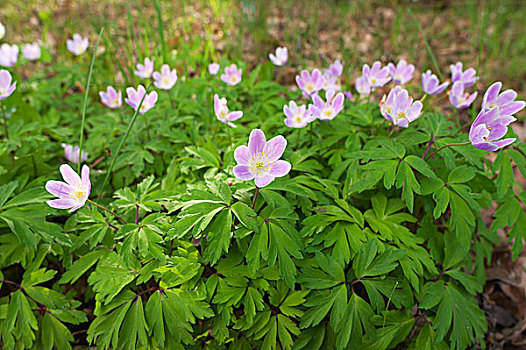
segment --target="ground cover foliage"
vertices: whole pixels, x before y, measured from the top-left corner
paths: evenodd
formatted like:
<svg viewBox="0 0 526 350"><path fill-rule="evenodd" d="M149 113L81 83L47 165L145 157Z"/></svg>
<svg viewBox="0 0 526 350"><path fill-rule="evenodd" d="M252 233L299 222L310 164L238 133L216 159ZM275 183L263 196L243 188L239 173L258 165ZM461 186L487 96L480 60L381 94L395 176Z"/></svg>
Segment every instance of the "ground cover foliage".
<svg viewBox="0 0 526 350"><path fill-rule="evenodd" d="M37 74L23 79L14 68L8 68L17 84L15 92L1 101L6 129L0 142L0 339L5 349L70 349L73 344L90 343L101 349L350 349L445 349L484 346L487 323L476 299L485 282L485 267L498 240L497 229L504 228L513 244L514 259L520 254L526 229L525 191L518 191L513 165L526 177L526 145L518 141L497 151L494 162L488 152L472 146L470 123L463 126L453 112L446 115L430 105L450 103L437 94L422 99L423 113L408 125L387 117L379 107L377 93L347 96L340 111L329 120L315 119L304 128L287 127L283 107L293 100L299 105L316 104L303 91L290 89L275 82L279 68L268 62L250 69L241 61L220 60L221 74L232 62L242 69L242 81L231 86L204 68L195 77L180 77L168 92L145 79L134 78L134 87L142 83L150 94L155 90L159 97L143 115L126 106L112 109L101 103L97 93L114 84L114 71L98 70L87 54L58 63ZM280 134L288 141L281 159L291 164L290 172L261 187L233 175L239 162L235 150L248 143L254 129L262 129L269 140ZM46 182L58 179L60 165L68 163L80 174L82 153L65 154L62 144L83 145L91 183L90 200L73 212L50 207L46 202L56 198L46 191ZM244 112L232 128L214 107L214 94L227 98L229 110ZM479 212L497 202L496 218L488 228ZM171 62L164 46L153 59L156 71ZM479 109L459 109L465 119L474 120ZM136 109L148 100L139 97Z"/></svg>

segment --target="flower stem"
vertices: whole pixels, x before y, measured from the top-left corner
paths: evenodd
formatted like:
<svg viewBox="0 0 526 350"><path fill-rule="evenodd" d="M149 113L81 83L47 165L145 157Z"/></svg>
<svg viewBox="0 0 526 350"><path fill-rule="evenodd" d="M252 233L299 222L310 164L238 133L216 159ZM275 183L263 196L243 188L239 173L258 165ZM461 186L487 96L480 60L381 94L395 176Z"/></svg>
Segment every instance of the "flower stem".
<svg viewBox="0 0 526 350"><path fill-rule="evenodd" d="M256 202L258 197L259 191L260 190L259 187L256 186L256 190L254 196L251 208L254 209L255 207Z"/></svg>
<svg viewBox="0 0 526 350"><path fill-rule="evenodd" d="M86 110L87 106L90 87L91 78L95 60L98 47L100 39L104 30L102 27L99 33L94 52L92 58L89 72L86 84L86 89L84 99L82 114L80 133L79 147L79 151L78 166L77 172L80 173L81 167L81 159L83 147L84 133L84 127L86 114Z"/></svg>
<svg viewBox="0 0 526 350"><path fill-rule="evenodd" d="M454 108L455 113L456 123L457 128L460 128L460 122L458 110L457 108Z"/></svg>
<svg viewBox="0 0 526 350"><path fill-rule="evenodd" d="M143 115L144 119L147 133L148 141L151 141L150 133L149 129L149 125L147 121L146 115L144 113Z"/></svg>
<svg viewBox="0 0 526 350"><path fill-rule="evenodd" d="M127 222L122 218L112 211L108 209L101 205L100 205L89 199L87 199L88 202L96 206L101 209L102 209L116 217L118 219L125 224L127 224Z"/></svg>
<svg viewBox="0 0 526 350"><path fill-rule="evenodd" d="M2 107L4 123L4 127L6 138L7 139L9 139L9 134L7 124L7 117L4 104L0 104Z"/></svg>
<svg viewBox="0 0 526 350"><path fill-rule="evenodd" d="M396 128L396 124L393 123L392 129L391 130L387 137L388 138L390 138L394 132Z"/></svg>
<svg viewBox="0 0 526 350"><path fill-rule="evenodd" d="M299 128L298 127L297 137L295 149L298 149L300 140L300 133L301 129Z"/></svg>
<svg viewBox="0 0 526 350"><path fill-rule="evenodd" d="M471 143L470 141L466 141L468 142L457 143L453 143L445 145L439 148L433 152L432 152L427 156L425 160L427 160L435 154L444 149L450 147L454 146L458 146L467 145Z"/></svg>
<svg viewBox="0 0 526 350"><path fill-rule="evenodd" d="M172 110L173 109L175 109L175 102L171 88L169 91L169 95L171 103Z"/></svg>
<svg viewBox="0 0 526 350"><path fill-rule="evenodd" d="M230 126L228 124L224 124L226 125L227 135L229 143L229 147L230 146L232 145L232 141L230 133Z"/></svg>

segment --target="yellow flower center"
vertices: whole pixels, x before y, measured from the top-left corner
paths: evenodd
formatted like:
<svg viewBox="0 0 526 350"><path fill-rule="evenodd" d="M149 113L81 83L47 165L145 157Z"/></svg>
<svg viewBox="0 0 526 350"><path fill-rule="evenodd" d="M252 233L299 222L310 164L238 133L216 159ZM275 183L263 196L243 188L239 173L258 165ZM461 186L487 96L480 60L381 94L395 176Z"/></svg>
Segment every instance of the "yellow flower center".
<svg viewBox="0 0 526 350"><path fill-rule="evenodd" d="M268 156L266 153L260 152L254 155L249 161L250 172L256 176L259 176L267 174L272 168L272 163L268 160Z"/></svg>

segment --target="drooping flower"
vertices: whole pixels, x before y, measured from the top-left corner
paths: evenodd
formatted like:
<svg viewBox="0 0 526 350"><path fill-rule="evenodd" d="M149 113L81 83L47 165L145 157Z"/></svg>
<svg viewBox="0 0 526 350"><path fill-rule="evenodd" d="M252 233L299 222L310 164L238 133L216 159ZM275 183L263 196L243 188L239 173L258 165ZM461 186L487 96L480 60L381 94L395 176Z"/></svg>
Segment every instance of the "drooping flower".
<svg viewBox="0 0 526 350"><path fill-rule="evenodd" d="M127 94L127 98L125 98L125 102L129 105L136 111L144 96L145 96L141 105L139 110L139 114L144 114L153 108L158 99L158 95L156 91L153 91L146 95L146 90L143 85L139 85L136 91L133 87L128 87L126 90Z"/></svg>
<svg viewBox="0 0 526 350"><path fill-rule="evenodd" d="M51 207L59 209L69 209L70 213L84 206L89 197L91 186L89 175L89 168L86 164L82 168L81 173L82 179L68 164L64 164L59 167L62 176L65 182L57 181L48 181L45 186L46 190L53 195L57 196L59 199L50 200L46 203Z"/></svg>
<svg viewBox="0 0 526 350"><path fill-rule="evenodd" d="M19 49L17 45L10 45L6 43L5 43L0 46L0 66L8 67L12 67L13 66L17 63L18 57Z"/></svg>
<svg viewBox="0 0 526 350"><path fill-rule="evenodd" d="M224 82L229 85L234 86L241 82L242 74L242 69L237 67L235 64L231 64L230 66L226 67L224 72L225 73L221 74L220 79Z"/></svg>
<svg viewBox="0 0 526 350"><path fill-rule="evenodd" d="M67 50L74 54L74 55L78 56L84 53L87 49L89 45L89 43L88 38L84 38L80 35L76 33L75 33L72 40L68 39L66 43L67 45Z"/></svg>
<svg viewBox="0 0 526 350"><path fill-rule="evenodd" d="M41 50L39 44L35 42L36 43L29 44L25 44L22 49L23 56L27 59L31 61L38 60L41 56Z"/></svg>
<svg viewBox="0 0 526 350"><path fill-rule="evenodd" d="M367 81L371 88L381 87L391 80L389 73L389 67L382 67L380 61L375 61L371 68L365 63L362 69L362 75Z"/></svg>
<svg viewBox="0 0 526 350"><path fill-rule="evenodd" d="M341 88L339 84L338 77L334 76L329 73L325 73L324 75L324 79L323 90L327 91L331 90L335 91L339 91Z"/></svg>
<svg viewBox="0 0 526 350"><path fill-rule="evenodd" d="M287 143L286 139L280 135L273 138L267 142L263 131L257 129L253 129L249 137L248 147L244 145L237 147L234 153L234 157L238 164L233 169L234 175L241 180L250 180L255 179L256 186L260 188L266 186L270 183L277 177L281 177L287 175L291 168L291 164L283 160L279 160L285 150Z"/></svg>
<svg viewBox="0 0 526 350"><path fill-rule="evenodd" d="M1 69L0 72L0 100L6 99L8 97L13 93L16 88L16 81L11 84L12 80L12 76L11 75L7 70Z"/></svg>
<svg viewBox="0 0 526 350"><path fill-rule="evenodd" d="M176 83L178 78L176 69L170 70L170 68L167 64L163 64L161 68L161 73L157 72L153 73L154 84L157 88L165 90L170 90Z"/></svg>
<svg viewBox="0 0 526 350"><path fill-rule="evenodd" d="M432 74L431 70L428 70L424 73L423 73L421 78L422 88L425 93L429 95L435 95L440 93L446 89L449 84L449 82L445 82L439 85L439 81L438 77L434 74Z"/></svg>
<svg viewBox="0 0 526 350"><path fill-rule="evenodd" d="M299 75L296 76L296 81L298 86L303 92L307 97L311 97L324 87L325 80L320 70L314 69L311 74L306 70L302 70Z"/></svg>
<svg viewBox="0 0 526 350"><path fill-rule="evenodd" d="M277 66L281 66L285 65L288 59L288 49L285 47L277 47L275 53L276 54L272 53L269 54L269 58L273 64Z"/></svg>
<svg viewBox="0 0 526 350"><path fill-rule="evenodd" d="M79 146L72 147L74 146L68 144L62 143L61 145L64 149L65 158L70 162L76 164L78 164L79 158L79 153L80 149ZM88 157L88 153L83 151L82 150L81 162L82 162L86 161Z"/></svg>
<svg viewBox="0 0 526 350"><path fill-rule="evenodd" d="M312 113L310 109L307 109L307 106L303 105L299 106L293 101L289 101L289 105L284 105L283 110L286 116L285 121L284 121L287 126L293 128L301 128L305 127L309 123L315 120L316 118Z"/></svg>
<svg viewBox="0 0 526 350"><path fill-rule="evenodd" d="M151 77L154 71L154 65L153 61L149 58L145 58L144 63L144 64L139 63L136 65L136 69L134 72L139 78L143 78L146 79Z"/></svg>
<svg viewBox="0 0 526 350"><path fill-rule="evenodd" d="M504 116L500 115L500 108L497 106L490 109L482 109L473 123L470 129L469 135L469 139L473 146L478 149L490 151L495 151L512 143L517 139L513 138L508 138L500 140L507 132L509 124L516 120L516 118L512 116Z"/></svg>
<svg viewBox="0 0 526 350"><path fill-rule="evenodd" d="M121 107L122 103L122 95L120 90L116 91L112 86L108 86L106 92L102 91L99 92L99 95L103 104L112 109Z"/></svg>
<svg viewBox="0 0 526 350"><path fill-rule="evenodd" d="M357 78L355 83L355 87L357 91L360 95L369 95L371 91L371 87L365 77L361 76L362 77Z"/></svg>
<svg viewBox="0 0 526 350"><path fill-rule="evenodd" d="M409 123L419 118L422 114L422 110L423 106L420 100L413 102L413 100L409 95L408 91L398 86L397 86L391 90L388 95L384 95L379 105L382 116L396 125L401 127L408 128Z"/></svg>
<svg viewBox="0 0 526 350"><path fill-rule="evenodd" d="M324 74L326 78L328 74L334 77L339 77L342 75L344 66L344 62L340 62L339 60L335 60L329 67L328 69L324 69Z"/></svg>
<svg viewBox="0 0 526 350"><path fill-rule="evenodd" d="M316 94L313 98L314 104L309 105L309 109L315 117L321 120L331 120L335 118L343 109L344 100L344 96L341 92L335 95L335 91L331 90L326 92L326 101L322 101L324 100Z"/></svg>
<svg viewBox="0 0 526 350"><path fill-rule="evenodd" d="M3 37L5 36L6 31L5 27L1 22L0 24L0 40L4 38Z"/></svg>
<svg viewBox="0 0 526 350"><path fill-rule="evenodd" d="M463 66L462 62L458 62L454 65L450 65L450 67L452 78L452 82L454 83L458 81L463 83L464 87L468 87L474 85L479 78L476 75L476 69L470 68L463 72Z"/></svg>
<svg viewBox="0 0 526 350"><path fill-rule="evenodd" d="M510 116L518 112L523 109L526 105L526 101L515 101L517 94L514 90L509 89L499 93L502 87L502 82L495 82L488 88L484 95L482 103L482 109L491 109L498 106L499 108L499 116Z"/></svg>
<svg viewBox="0 0 526 350"><path fill-rule="evenodd" d="M237 126L231 122L240 119L243 115L243 111L234 111L230 112L228 108L226 98L220 98L216 93L214 96L214 111L218 120L223 123L227 124L231 127L236 128Z"/></svg>
<svg viewBox="0 0 526 350"><path fill-rule="evenodd" d="M458 81L452 84L452 89L449 94L449 98L450 102L455 108L459 109L463 109L469 107L473 102L477 96L477 91L470 95L468 92L464 92L464 82Z"/></svg>
<svg viewBox="0 0 526 350"><path fill-rule="evenodd" d="M217 75L218 71L219 73L220 65L217 63L210 63L208 67L208 72L212 75Z"/></svg>
<svg viewBox="0 0 526 350"><path fill-rule="evenodd" d="M389 70L392 80L397 84L405 84L410 81L413 77L413 75L415 68L413 64L408 65L406 61L401 59L396 66L392 63L390 63L386 66L390 69Z"/></svg>

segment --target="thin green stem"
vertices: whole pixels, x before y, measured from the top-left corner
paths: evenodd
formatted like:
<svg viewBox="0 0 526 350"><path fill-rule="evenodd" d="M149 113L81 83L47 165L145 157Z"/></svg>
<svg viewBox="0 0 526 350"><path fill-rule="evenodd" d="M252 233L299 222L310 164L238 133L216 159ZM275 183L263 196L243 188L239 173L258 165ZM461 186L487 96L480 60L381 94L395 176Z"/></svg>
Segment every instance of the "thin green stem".
<svg viewBox="0 0 526 350"><path fill-rule="evenodd" d="M439 75L440 79L440 81L444 81L444 79L440 70L440 68L432 51L429 43L418 20L411 10L410 8L409 11L418 28L426 46L426 48L431 58L438 75Z"/></svg>
<svg viewBox="0 0 526 350"><path fill-rule="evenodd" d="M467 145L471 143L470 141L466 141L468 142L458 143L453 143L445 145L439 148L433 152L432 152L424 159L427 160L442 150L446 148L454 146L458 146Z"/></svg>
<svg viewBox="0 0 526 350"><path fill-rule="evenodd" d="M2 108L4 123L4 129L6 137L6 139L9 139L9 135L7 123L7 117L4 104L0 104Z"/></svg>
<svg viewBox="0 0 526 350"><path fill-rule="evenodd" d="M106 211L114 216L118 219L125 224L127 224L126 220L125 220L118 215L112 211L101 205L100 205L93 201L89 199L87 201L93 205L94 205L99 208Z"/></svg>
<svg viewBox="0 0 526 350"><path fill-rule="evenodd" d="M260 190L259 187L256 186L256 190L254 196L251 208L254 210L258 196Z"/></svg>
<svg viewBox="0 0 526 350"><path fill-rule="evenodd" d="M173 109L175 109L175 101L173 96L172 89L169 90L169 95L171 103L172 110Z"/></svg>
<svg viewBox="0 0 526 350"><path fill-rule="evenodd" d="M299 128L298 127L297 137L295 149L298 149L300 140L300 133L301 129Z"/></svg>
<svg viewBox="0 0 526 350"><path fill-rule="evenodd" d="M459 113L457 108L454 108L455 114L455 119L457 128L460 128L460 124Z"/></svg>
<svg viewBox="0 0 526 350"><path fill-rule="evenodd" d="M387 137L388 138L390 138L394 132L396 128L396 124L393 124L392 128L390 132Z"/></svg>
<svg viewBox="0 0 526 350"><path fill-rule="evenodd" d="M103 189L110 176L121 149L129 135L132 128L137 118L138 114L143 102L149 91L151 84L146 88L146 91L138 106L135 111L133 116L124 135L121 140L115 152L112 153L112 161L109 168L104 180L99 189L99 193L98 198L100 199Z"/></svg>
<svg viewBox="0 0 526 350"><path fill-rule="evenodd" d="M149 129L149 125L147 121L146 115L144 113L143 116L146 128L147 133L148 141L151 141L150 133Z"/></svg>
<svg viewBox="0 0 526 350"><path fill-rule="evenodd" d="M81 157L83 148L84 134L84 130L86 111L87 106L90 87L91 78L95 60L98 47L100 39L105 28L101 28L98 37L93 54L92 58L89 72L86 85L84 101L82 113L82 116L80 132L79 149L78 168L78 172L80 175L81 163Z"/></svg>
<svg viewBox="0 0 526 350"><path fill-rule="evenodd" d="M224 124L226 125L227 135L229 143L229 147L230 146L232 145L232 141L230 131L230 126L228 124Z"/></svg>

